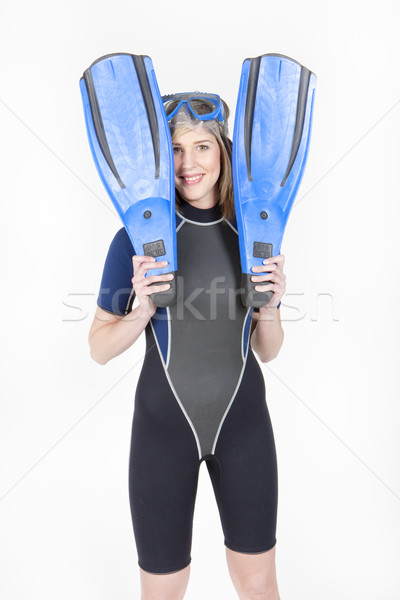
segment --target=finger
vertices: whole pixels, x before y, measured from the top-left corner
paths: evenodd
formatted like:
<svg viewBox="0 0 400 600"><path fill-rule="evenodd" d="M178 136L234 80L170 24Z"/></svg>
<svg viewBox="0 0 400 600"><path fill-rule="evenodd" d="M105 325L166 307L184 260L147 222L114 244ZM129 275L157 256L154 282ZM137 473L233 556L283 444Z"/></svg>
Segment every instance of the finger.
<svg viewBox="0 0 400 600"><path fill-rule="evenodd" d="M155 263L148 265L144 265L146 269L150 269L163 268L168 265L168 262L166 261L156 261Z"/></svg>
<svg viewBox="0 0 400 600"><path fill-rule="evenodd" d="M271 291L275 292L277 287L276 284L272 283L264 285L256 285L254 289L257 291L262 292Z"/></svg>
<svg viewBox="0 0 400 600"><path fill-rule="evenodd" d="M161 284L163 285L146 286L143 288L142 293L144 295L151 295L155 293L166 291L170 289L171 285L169 284Z"/></svg>
<svg viewBox="0 0 400 600"><path fill-rule="evenodd" d="M285 255L278 255L267 259L263 260L263 264L252 267L253 272L262 272L274 270L278 270L282 271L285 260Z"/></svg>
<svg viewBox="0 0 400 600"><path fill-rule="evenodd" d="M145 275L149 269L154 269L167 267L168 263L167 261L157 261L152 257L139 257L139 259L145 258L149 258L153 260L147 261L149 260L142 261L144 260L138 260L133 263L134 269L134 275Z"/></svg>
<svg viewBox="0 0 400 600"><path fill-rule="evenodd" d="M137 274L141 276L146 277L147 277L148 270L149 271L153 269L164 269L168 264L167 260L162 262L148 263L142 263L138 269Z"/></svg>
<svg viewBox="0 0 400 600"><path fill-rule="evenodd" d="M269 258L264 261L265 264L271 264L275 263L279 265L283 266L283 265L285 261L285 256L281 254L274 256Z"/></svg>
<svg viewBox="0 0 400 600"><path fill-rule="evenodd" d="M252 267L251 271L256 272L264 273L267 272L276 271L278 267L274 264L272 264L267 266L265 265L260 265Z"/></svg>
<svg viewBox="0 0 400 600"><path fill-rule="evenodd" d="M278 274L274 272L270 272L268 273L264 273L261 275L254 275L251 277L251 281L255 282L274 281L275 281L275 279Z"/></svg>
<svg viewBox="0 0 400 600"><path fill-rule="evenodd" d="M264 282L271 281L276 283L280 283L284 284L286 281L286 276L282 273L281 273L277 271L276 272L264 273L266 274L258 275L253 275L250 279L254 282Z"/></svg>
<svg viewBox="0 0 400 600"><path fill-rule="evenodd" d="M286 276L283 272L276 270L272 270L274 271L263 272L259 274L257 274L251 275L251 281L256 282L269 281L273 281L278 282L276 281L286 282Z"/></svg>
<svg viewBox="0 0 400 600"><path fill-rule="evenodd" d="M160 275L156 276L156 275L146 277L145 279L146 285L150 285L154 283L161 282L169 281L173 279L174 275L172 273L168 273L170 274Z"/></svg>
<svg viewBox="0 0 400 600"><path fill-rule="evenodd" d="M155 258L151 256L141 255L134 255L133 254L132 259L133 264L140 264L144 262L155 262Z"/></svg>
<svg viewBox="0 0 400 600"><path fill-rule="evenodd" d="M153 263L155 262L155 258L150 256L138 255L133 255L132 258L133 268L133 272L136 273L140 266L144 263L149 263L147 264Z"/></svg>
<svg viewBox="0 0 400 600"><path fill-rule="evenodd" d="M167 265L169 263L166 261L156 261L156 259L152 257L142 256L133 256L132 260L134 267L144 265L148 268L154 268L163 267Z"/></svg>
<svg viewBox="0 0 400 600"><path fill-rule="evenodd" d="M255 291L260 292L264 292L272 291L274 295L275 300L276 300L280 301L283 296L284 296L285 292L285 288L277 284L270 284L266 285L261 285L255 286Z"/></svg>

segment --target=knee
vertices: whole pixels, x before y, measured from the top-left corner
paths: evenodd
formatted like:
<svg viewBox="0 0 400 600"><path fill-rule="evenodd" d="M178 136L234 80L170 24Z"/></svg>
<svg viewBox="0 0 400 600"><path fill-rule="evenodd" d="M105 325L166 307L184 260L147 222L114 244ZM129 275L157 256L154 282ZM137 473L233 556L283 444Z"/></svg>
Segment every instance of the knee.
<svg viewBox="0 0 400 600"><path fill-rule="evenodd" d="M240 600L279 600L279 595L276 580L268 580L262 576L253 577L249 576L241 580Z"/></svg>
<svg viewBox="0 0 400 600"><path fill-rule="evenodd" d="M188 583L190 571L190 564L187 567L177 572L165 574L156 574L144 571L143 569L140 569L141 583L141 600L183 600Z"/></svg>
<svg viewBox="0 0 400 600"><path fill-rule="evenodd" d="M249 554L237 552L227 548L227 556L228 566L232 581L241 600L280 600L277 583L275 563L275 546L268 551L256 554Z"/></svg>
<svg viewBox="0 0 400 600"><path fill-rule="evenodd" d="M153 590L149 589L145 590L142 589L141 596L141 600L183 600L185 595L186 585L182 585L181 587L176 586L175 589L157 589Z"/></svg>

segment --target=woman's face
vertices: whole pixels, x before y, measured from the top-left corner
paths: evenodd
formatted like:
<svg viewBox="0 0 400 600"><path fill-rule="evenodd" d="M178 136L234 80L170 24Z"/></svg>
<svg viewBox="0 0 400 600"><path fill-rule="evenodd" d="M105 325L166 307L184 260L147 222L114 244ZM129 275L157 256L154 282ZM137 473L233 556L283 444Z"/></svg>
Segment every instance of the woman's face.
<svg viewBox="0 0 400 600"><path fill-rule="evenodd" d="M175 185L182 198L198 208L209 208L217 203L217 183L220 173L220 149L216 137L210 133L202 125L193 130L189 131L174 139L173 144L175 167Z"/></svg>

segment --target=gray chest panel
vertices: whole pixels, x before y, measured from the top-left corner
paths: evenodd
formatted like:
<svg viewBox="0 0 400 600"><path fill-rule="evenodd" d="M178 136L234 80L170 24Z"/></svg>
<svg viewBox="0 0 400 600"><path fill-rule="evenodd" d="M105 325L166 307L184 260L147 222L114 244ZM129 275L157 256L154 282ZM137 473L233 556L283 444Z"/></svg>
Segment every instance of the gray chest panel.
<svg viewBox="0 0 400 600"><path fill-rule="evenodd" d="M224 416L233 398L239 382L244 364L243 349L243 332L247 311L242 305L239 292L241 273L237 234L225 222L203 225L185 222L178 231L178 300L176 306L170 309L170 334L169 345L170 351L167 369L174 389L197 435L203 457L212 452L215 440Z"/></svg>

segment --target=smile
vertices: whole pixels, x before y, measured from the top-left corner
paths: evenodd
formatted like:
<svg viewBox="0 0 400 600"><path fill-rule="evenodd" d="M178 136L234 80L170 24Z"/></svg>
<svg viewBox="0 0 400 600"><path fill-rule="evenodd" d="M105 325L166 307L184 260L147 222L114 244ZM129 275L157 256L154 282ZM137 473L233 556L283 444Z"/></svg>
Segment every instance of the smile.
<svg viewBox="0 0 400 600"><path fill-rule="evenodd" d="M202 180L203 176L203 174L199 174L201 175L189 176L181 176L181 178L186 185L193 185L198 183Z"/></svg>

